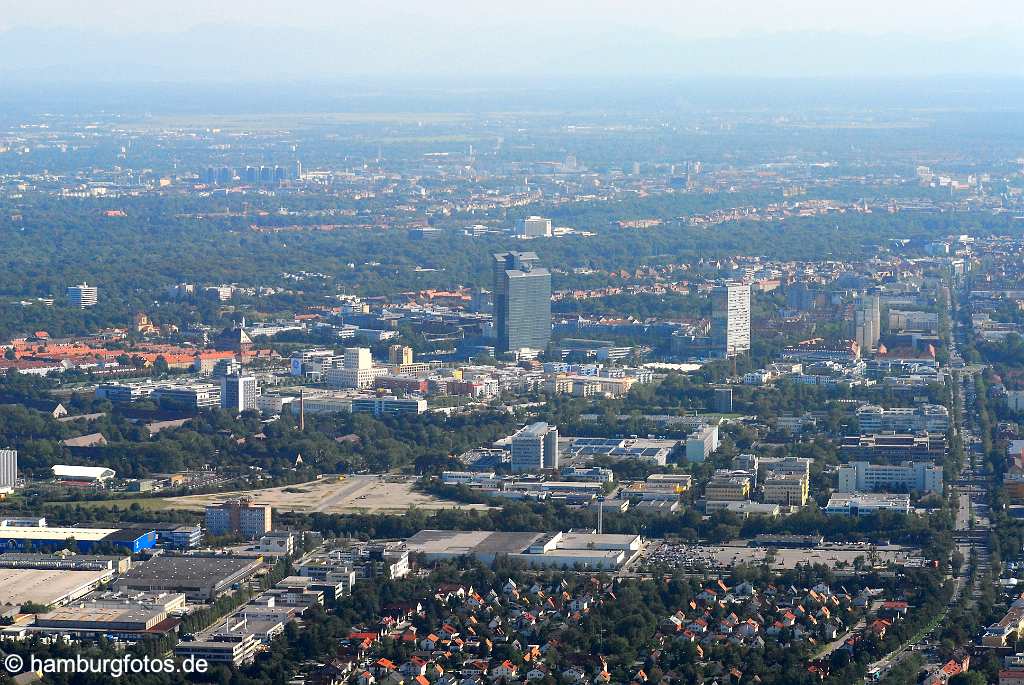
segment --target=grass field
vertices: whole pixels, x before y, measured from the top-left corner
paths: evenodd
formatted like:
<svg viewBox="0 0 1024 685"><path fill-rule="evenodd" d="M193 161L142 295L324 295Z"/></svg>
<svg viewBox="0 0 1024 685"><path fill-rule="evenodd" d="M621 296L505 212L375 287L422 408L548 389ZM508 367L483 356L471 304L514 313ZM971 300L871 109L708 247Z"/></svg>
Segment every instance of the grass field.
<svg viewBox="0 0 1024 685"><path fill-rule="evenodd" d="M149 510L160 510L173 508L169 502L170 498L150 497L138 497L134 498L112 499L81 501L61 501L47 502L46 506L80 506L87 509L92 508L106 508L115 505L123 509L129 508L134 504L138 504L141 508Z"/></svg>

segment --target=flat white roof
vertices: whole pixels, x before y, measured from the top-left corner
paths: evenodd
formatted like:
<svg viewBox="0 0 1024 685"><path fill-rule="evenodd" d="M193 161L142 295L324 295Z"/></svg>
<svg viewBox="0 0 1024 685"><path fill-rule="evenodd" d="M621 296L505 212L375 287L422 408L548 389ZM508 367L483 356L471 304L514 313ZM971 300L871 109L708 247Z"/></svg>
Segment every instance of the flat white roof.
<svg viewBox="0 0 1024 685"><path fill-rule="evenodd" d="M66 477L92 479L114 478L115 471L105 467L100 467L69 465L55 465L51 468L56 477Z"/></svg>
<svg viewBox="0 0 1024 685"><path fill-rule="evenodd" d="M544 481L536 484L542 489L565 489L588 490L599 490L603 487L602 483L587 481Z"/></svg>
<svg viewBox="0 0 1024 685"><path fill-rule="evenodd" d="M99 541L120 529L77 528L63 527L9 526L0 526L0 540L14 539L19 540L65 540L72 537L77 541Z"/></svg>
<svg viewBox="0 0 1024 685"><path fill-rule="evenodd" d="M888 493L858 492L832 492L827 506L842 506L855 502L859 504L875 505L880 504L898 504L905 505L909 504L910 497L908 494Z"/></svg>
<svg viewBox="0 0 1024 685"><path fill-rule="evenodd" d="M27 602L33 602L47 605L75 599L87 593L95 584L112 576L114 571L107 569L95 571L76 570L10 569L0 569L0 605L21 605Z"/></svg>

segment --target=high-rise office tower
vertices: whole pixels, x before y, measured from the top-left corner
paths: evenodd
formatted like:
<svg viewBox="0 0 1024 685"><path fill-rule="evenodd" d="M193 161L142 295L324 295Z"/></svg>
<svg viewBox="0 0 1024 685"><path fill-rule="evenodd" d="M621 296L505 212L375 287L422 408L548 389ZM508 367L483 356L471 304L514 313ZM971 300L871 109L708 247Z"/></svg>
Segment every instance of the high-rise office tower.
<svg viewBox="0 0 1024 685"><path fill-rule="evenodd" d="M874 351L878 349L880 337L880 303L878 293L864 293L861 301L857 303L854 313L854 336L862 352Z"/></svg>
<svg viewBox="0 0 1024 685"><path fill-rule="evenodd" d="M712 297L711 343L716 354L723 357L731 357L750 350L750 288L748 284L728 283L713 288Z"/></svg>
<svg viewBox="0 0 1024 685"><path fill-rule="evenodd" d="M535 265L539 258L534 252L509 252L494 254L494 287L493 291L494 315L497 343L496 352L508 352L526 348L537 350L545 349L551 337L551 276L549 270Z"/></svg>
<svg viewBox="0 0 1024 685"><path fill-rule="evenodd" d="M558 431L556 426L552 426L544 422L537 422L520 429L511 439L511 470L515 473L534 471L545 469L558 469L559 465L558 438Z"/></svg>
<svg viewBox="0 0 1024 685"><path fill-rule="evenodd" d="M89 286L84 282L79 285L69 286L66 291L68 302L71 307L83 309L97 305L98 299L98 289L94 286Z"/></svg>
<svg viewBox="0 0 1024 685"><path fill-rule="evenodd" d="M17 451L12 449L0 449L0 493L8 493L13 492L17 479Z"/></svg>
<svg viewBox="0 0 1024 685"><path fill-rule="evenodd" d="M235 413L257 408L258 384L255 376L238 374L225 375L221 380L221 406Z"/></svg>

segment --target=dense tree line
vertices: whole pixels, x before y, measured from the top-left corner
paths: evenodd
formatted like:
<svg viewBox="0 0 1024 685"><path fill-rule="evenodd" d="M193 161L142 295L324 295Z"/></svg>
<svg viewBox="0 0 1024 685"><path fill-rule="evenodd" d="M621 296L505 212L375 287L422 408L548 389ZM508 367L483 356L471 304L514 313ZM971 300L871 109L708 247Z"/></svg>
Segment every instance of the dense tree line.
<svg viewBox="0 0 1024 685"><path fill-rule="evenodd" d="M258 309L274 311L322 302L340 288L370 296L459 284L489 286L491 252L519 247L511 237L468 238L454 225L428 244L404 232L351 230L278 234L251 232L246 216L222 214L227 198L194 199L177 195L126 199L73 200L33 196L20 202L17 221L6 214L0 218L0 235L7 246L5 268L0 275L0 294L8 302L0 307L0 338L45 329L56 335L87 333L108 325L127 325L135 311L146 310L159 322L218 321L217 302L201 298L191 302L170 301L164 294L168 286L184 281L208 284L229 283L280 288L299 296L286 302L274 296L239 301ZM907 214L795 218L777 224L747 221L709 229L670 223L655 229L626 233L609 225L623 216L670 216L722 206L723 198L686 194L597 203L576 203L549 208L555 220L595 231L594 237L570 236L531 245L555 272L555 288L591 285L594 279L573 269L596 269L605 273L597 281L607 286L609 272L649 265L721 259L737 254L758 254L786 259L857 258L872 254L884 238L1013 231L1006 217L976 214L955 216ZM88 310L73 310L62 303L65 286L85 280L100 286L100 304ZM285 278L284 273L321 272L328 278L297 282ZM34 297L57 297L55 306L22 305L13 300ZM125 209L127 217L105 217L106 209ZM195 211L213 212L217 217L195 218ZM723 199L740 205L745 198L730 196Z"/></svg>

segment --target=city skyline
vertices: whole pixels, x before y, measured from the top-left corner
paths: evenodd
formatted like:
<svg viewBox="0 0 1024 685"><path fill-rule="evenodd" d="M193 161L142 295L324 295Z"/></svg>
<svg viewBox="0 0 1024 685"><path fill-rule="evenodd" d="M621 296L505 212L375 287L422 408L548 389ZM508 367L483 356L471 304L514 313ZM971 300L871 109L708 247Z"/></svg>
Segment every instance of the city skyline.
<svg viewBox="0 0 1024 685"><path fill-rule="evenodd" d="M487 5L465 1L151 2L44 0L0 11L0 546L0 649L7 682L278 683L310 685L1024 685L1024 42L1024 8L992 0L835 3L576 0Z"/></svg>

